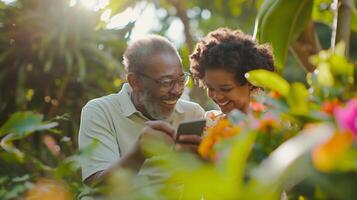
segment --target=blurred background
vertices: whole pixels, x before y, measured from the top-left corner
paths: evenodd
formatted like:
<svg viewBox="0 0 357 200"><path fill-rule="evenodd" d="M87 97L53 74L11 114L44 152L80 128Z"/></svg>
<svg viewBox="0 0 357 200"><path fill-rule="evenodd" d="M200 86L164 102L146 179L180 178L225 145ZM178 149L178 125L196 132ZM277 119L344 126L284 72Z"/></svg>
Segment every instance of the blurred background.
<svg viewBox="0 0 357 200"><path fill-rule="evenodd" d="M188 55L193 51L196 41L209 32L219 27L228 27L232 29L241 29L244 33L254 34L254 25L262 0L101 0L0 0L0 124L4 123L14 112L29 110L43 114L45 120L59 119L64 121L58 124L62 134L51 136L55 143L66 143L61 150L61 154L68 155L74 152L77 147L77 140L81 108L91 99L119 91L125 77L122 61L122 55L128 43L133 40L151 33L159 34L167 37L178 47L186 71L189 66ZM332 0L314 0L310 23L314 28L321 49L330 49L334 14L336 3ZM289 48L285 66L280 72L289 82L298 81L305 82L305 77L309 69L301 60L297 59L297 53L293 48ZM46 140L45 135L34 135L27 139L32 144L37 144L33 151L43 152L38 155L49 165L53 166L64 157L48 158L51 153L42 141ZM357 15L356 7L354 2L348 53L350 60L357 60ZM188 93L191 100L198 102L206 109L214 108L213 103L208 100L204 91L196 87L191 83L188 88Z"/></svg>
<svg viewBox="0 0 357 200"><path fill-rule="evenodd" d="M246 33L253 34L255 17L262 0L214 0L210 1L196 0L181 1L177 0L59 0L0 0L0 9L0 125L6 120L11 113L20 110L33 110L44 114L49 119L58 115L67 114L70 120L66 123L60 124L65 128L65 133L75 141L78 130L80 111L82 106L90 99L119 91L125 76L122 64L122 54L128 42L150 33L154 33L166 36L177 46L182 57L185 68L189 66L188 57L198 39L218 27L228 27L234 29L240 29ZM320 43L323 49L329 48L331 41L331 26L333 18L332 8L333 0L314 0L313 18ZM306 71L289 52L285 67L281 74L289 81L305 81ZM190 97L207 109L213 108L213 104L207 100L203 90L191 86ZM357 56L357 33L352 31L350 42L350 58L355 60ZM352 22L352 30L357 30L355 16Z"/></svg>

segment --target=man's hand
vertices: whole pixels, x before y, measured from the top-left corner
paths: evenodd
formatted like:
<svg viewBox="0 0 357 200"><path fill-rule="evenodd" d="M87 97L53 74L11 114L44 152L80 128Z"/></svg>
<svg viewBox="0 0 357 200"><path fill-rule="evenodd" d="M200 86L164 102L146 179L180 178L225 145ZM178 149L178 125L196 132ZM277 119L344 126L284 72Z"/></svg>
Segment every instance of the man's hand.
<svg viewBox="0 0 357 200"><path fill-rule="evenodd" d="M141 130L141 134L139 140L139 144L142 151L147 153L152 154L152 149L158 145L163 144L169 146L174 146L175 143L174 140L175 131L171 125L166 122L162 121L149 121L145 123L147 125Z"/></svg>
<svg viewBox="0 0 357 200"><path fill-rule="evenodd" d="M140 139L140 144L145 147L145 143L150 140L157 141L162 141L167 144L171 146L171 145L175 145L175 149L178 150L189 150L195 152L197 152L198 146L202 140L201 136L195 135L196 134L186 135L180 135L176 140L175 142L174 138L176 137L176 133L174 128L169 124L163 121L149 121L144 124L148 125L142 129ZM150 148L150 146L149 146L145 148ZM148 150L150 149L145 149Z"/></svg>
<svg viewBox="0 0 357 200"><path fill-rule="evenodd" d="M198 147L202 139L201 136L196 135L192 134L190 135L179 135L176 141L176 149L179 150L189 150L193 152L197 153Z"/></svg>

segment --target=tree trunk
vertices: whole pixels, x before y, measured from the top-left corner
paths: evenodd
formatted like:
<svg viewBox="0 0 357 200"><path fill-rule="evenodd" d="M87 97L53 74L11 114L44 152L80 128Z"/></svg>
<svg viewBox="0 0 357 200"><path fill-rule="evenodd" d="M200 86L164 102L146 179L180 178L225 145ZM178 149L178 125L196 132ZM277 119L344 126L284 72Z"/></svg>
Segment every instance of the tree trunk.
<svg viewBox="0 0 357 200"><path fill-rule="evenodd" d="M337 7L335 11L334 21L333 28L334 33L333 31L331 45L334 48L337 43L341 41L344 41L346 46L345 53L346 57L350 56L349 55L350 32L352 14L353 0L335 0L334 2Z"/></svg>
<svg viewBox="0 0 357 200"><path fill-rule="evenodd" d="M189 19L187 15L187 10L185 6L185 0L167 0L171 5L175 7L177 13L178 19L179 17L182 22L184 27L185 41L191 55L192 51L193 53L194 45L193 37L192 35L190 29ZM205 108L206 107L207 97L205 94L204 90L200 88L196 85L193 85L193 86L190 93L193 101L194 101L199 104L203 107Z"/></svg>
<svg viewBox="0 0 357 200"><path fill-rule="evenodd" d="M175 7L177 14L178 18L179 17L183 24L184 28L185 41L190 53L193 51L194 46L193 39L192 35L190 31L189 19L187 15L187 10L185 6L185 1L183 0L167 0L169 3Z"/></svg>
<svg viewBox="0 0 357 200"><path fill-rule="evenodd" d="M302 33L299 37L297 41L294 42L291 49L294 55L298 60L300 62L301 66L303 66L306 71L311 72L317 67L313 65L309 62L309 57L318 53L321 49L321 47L317 36L315 30L315 26L313 21L310 21L303 32Z"/></svg>

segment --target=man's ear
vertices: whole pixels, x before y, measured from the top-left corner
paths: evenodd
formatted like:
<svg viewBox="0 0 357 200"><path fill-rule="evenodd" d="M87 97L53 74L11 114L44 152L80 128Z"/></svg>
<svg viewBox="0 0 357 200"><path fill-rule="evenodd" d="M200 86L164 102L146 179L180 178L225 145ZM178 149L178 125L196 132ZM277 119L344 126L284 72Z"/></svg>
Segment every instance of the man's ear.
<svg viewBox="0 0 357 200"><path fill-rule="evenodd" d="M142 83L134 73L129 73L127 76L127 80L133 91L140 91L142 87Z"/></svg>

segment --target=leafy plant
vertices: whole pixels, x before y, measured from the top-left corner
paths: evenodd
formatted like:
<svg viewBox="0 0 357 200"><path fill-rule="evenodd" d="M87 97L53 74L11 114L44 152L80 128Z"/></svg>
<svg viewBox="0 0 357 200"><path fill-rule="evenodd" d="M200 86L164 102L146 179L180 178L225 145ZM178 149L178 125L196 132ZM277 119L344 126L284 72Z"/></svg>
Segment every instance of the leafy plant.
<svg viewBox="0 0 357 200"><path fill-rule="evenodd" d="M58 122L52 121L43 121L43 115L29 111L23 112L16 112L0 127L0 163L1 167L0 176L0 199L13 199L22 197L26 194L28 197L37 198L36 195L52 197L60 193L64 195L61 199L68 199L72 196L78 196L81 192L84 194L95 190L95 188L91 189L83 185L79 171L82 157L88 155L95 146L95 143L87 148L73 155L69 156L62 149L68 145L67 137L62 135L61 131L53 128L58 127ZM59 144L55 138L61 138ZM42 193L47 190L48 194Z"/></svg>
<svg viewBox="0 0 357 200"><path fill-rule="evenodd" d="M309 92L305 85L297 83L288 83L279 76L268 71L258 70L249 72L247 76L249 81L256 86L265 87L267 93L256 100L266 106L267 113L263 110L254 111L246 116L239 112L231 113L229 118L233 125L224 120L207 130L207 135L201 143L202 155L210 160L201 159L190 153L179 153L174 151L158 142L148 145L152 148L156 147L156 151L150 151L153 155L161 157L156 167L171 173L163 182L141 176L137 176L129 172L119 171L113 176L112 186L121 185L123 189L113 190L108 196L113 197L119 195L128 199L137 199L153 197L157 199L173 199L178 196L182 199L278 199L283 195L298 199L299 197L316 198L351 199L355 194L352 188L357 185L356 179L347 176L357 171L356 144L357 129L351 121L356 120L357 103L356 99L357 95L353 89L353 65L343 57L339 57L343 49L343 45L334 51L330 50L319 54L312 58L318 67L325 66L335 82L326 85L324 81L308 81L314 89ZM333 109L324 105L333 99L337 99L338 103L333 104ZM320 70L308 76L318 80ZM337 64L334 60L336 56L341 59ZM213 144L213 148L207 148L207 144ZM333 181L339 181L341 185L335 185ZM349 189L343 188L348 184L352 185ZM319 189L318 193L311 192ZM333 184L335 189L330 189ZM338 66L338 71L334 70Z"/></svg>
<svg viewBox="0 0 357 200"><path fill-rule="evenodd" d="M66 134L72 137L71 132L77 132L80 110L87 100L109 93L117 92L124 74L120 60L126 44L125 34L132 28L130 26L115 30L100 29L97 27L100 20L100 13L87 10L80 6L69 7L69 1L43 0L18 0L10 4L3 5L0 16L0 101L0 122L4 122L10 114L19 110L33 110L43 113L48 118L65 113L71 114L72 124L68 124Z"/></svg>

